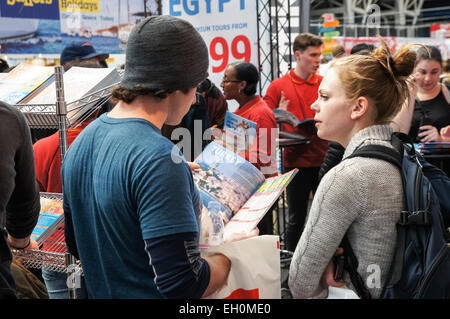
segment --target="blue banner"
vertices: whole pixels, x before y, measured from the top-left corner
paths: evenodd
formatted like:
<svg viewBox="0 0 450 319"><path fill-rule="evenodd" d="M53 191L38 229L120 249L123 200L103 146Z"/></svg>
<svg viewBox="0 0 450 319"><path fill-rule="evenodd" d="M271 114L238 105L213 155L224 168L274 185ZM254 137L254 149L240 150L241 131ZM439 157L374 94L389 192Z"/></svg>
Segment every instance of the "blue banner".
<svg viewBox="0 0 450 319"><path fill-rule="evenodd" d="M0 3L0 17L22 18L45 19L60 20L59 7L59 0L2 0Z"/></svg>

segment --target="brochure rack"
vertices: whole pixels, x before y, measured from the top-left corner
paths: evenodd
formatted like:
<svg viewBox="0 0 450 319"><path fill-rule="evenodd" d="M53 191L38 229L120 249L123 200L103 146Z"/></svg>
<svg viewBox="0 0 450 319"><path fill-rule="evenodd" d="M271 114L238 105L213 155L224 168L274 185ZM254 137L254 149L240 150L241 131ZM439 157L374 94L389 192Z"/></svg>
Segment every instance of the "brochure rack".
<svg viewBox="0 0 450 319"><path fill-rule="evenodd" d="M66 103L64 97L64 85L62 67L56 65L55 70L56 104L19 104L15 106L23 112L30 128L58 129L60 145L61 159L64 159L68 147L67 138L67 130L76 127L85 120L110 99L112 89L116 84L107 87L92 93L78 100ZM65 241L63 227L61 227L43 244L41 250L13 251L14 256L22 261L24 266L32 268L43 268L54 271L63 272L67 272L69 280L74 275L80 275L82 271L80 261L76 260L75 257L68 253ZM62 200L62 194L44 193L40 193L41 196L51 199ZM69 299L75 299L75 287L69 287ZM68 113L78 119L73 123L69 123L68 118ZM79 117L77 115L82 110L86 113ZM87 105L91 105L88 111L84 111ZM69 106L73 106L69 111ZM124 74L119 72L120 75Z"/></svg>

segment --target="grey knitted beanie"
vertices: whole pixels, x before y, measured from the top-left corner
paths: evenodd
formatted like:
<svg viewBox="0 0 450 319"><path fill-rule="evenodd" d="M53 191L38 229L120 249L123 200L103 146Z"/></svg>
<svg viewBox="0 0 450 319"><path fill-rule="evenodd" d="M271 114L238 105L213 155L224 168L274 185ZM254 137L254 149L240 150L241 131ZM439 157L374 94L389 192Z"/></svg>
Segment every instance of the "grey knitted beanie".
<svg viewBox="0 0 450 319"><path fill-rule="evenodd" d="M145 19L132 29L127 43L125 71L120 85L127 89L132 89L138 86L151 89L161 89L173 91L195 87L208 76L208 48L200 35L189 22L172 16L153 16Z"/></svg>

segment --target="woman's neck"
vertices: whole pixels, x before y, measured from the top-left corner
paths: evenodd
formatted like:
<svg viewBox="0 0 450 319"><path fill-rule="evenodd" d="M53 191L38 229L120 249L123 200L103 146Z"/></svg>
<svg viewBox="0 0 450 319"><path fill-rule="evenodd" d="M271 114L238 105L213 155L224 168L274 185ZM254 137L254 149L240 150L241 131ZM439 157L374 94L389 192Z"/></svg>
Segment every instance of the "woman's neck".
<svg viewBox="0 0 450 319"><path fill-rule="evenodd" d="M429 100L430 100L434 98L440 93L441 89L440 83L437 83L432 89L428 90L421 90L419 86L419 88L417 94L418 99L422 101Z"/></svg>
<svg viewBox="0 0 450 319"><path fill-rule="evenodd" d="M255 95L250 95L250 96L242 94L237 100L237 101L239 104L239 108L240 108L246 104L250 101L255 98Z"/></svg>

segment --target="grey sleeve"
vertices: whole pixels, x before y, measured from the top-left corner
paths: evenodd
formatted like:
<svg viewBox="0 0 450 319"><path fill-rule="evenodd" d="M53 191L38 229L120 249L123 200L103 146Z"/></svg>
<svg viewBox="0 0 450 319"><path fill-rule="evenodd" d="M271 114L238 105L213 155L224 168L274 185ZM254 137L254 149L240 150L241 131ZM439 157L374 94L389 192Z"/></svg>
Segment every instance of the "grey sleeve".
<svg viewBox="0 0 450 319"><path fill-rule="evenodd" d="M295 251L291 264L289 274L289 286L294 298L309 298L319 295L323 290L320 284L322 275L337 249L343 237L347 230L357 217L359 212L364 211L367 204L367 185L362 185L364 181L357 178L362 174L356 171L347 164L331 170L323 179L316 192L306 225Z"/></svg>
<svg viewBox="0 0 450 319"><path fill-rule="evenodd" d="M36 224L39 215L40 205L39 189L36 181L35 172L35 163L30 130L22 113L10 107L9 112L2 112L3 115L7 114L8 123L1 129L0 148L3 150L0 156L0 179L2 182L1 191L3 194L1 199L2 203L1 209L6 212L6 228L11 236L18 238L24 238L30 235ZM7 110L7 108L3 108L2 111Z"/></svg>

